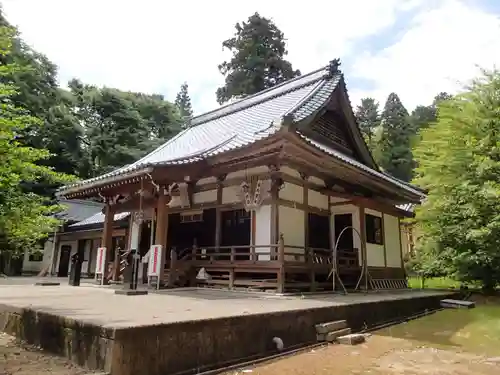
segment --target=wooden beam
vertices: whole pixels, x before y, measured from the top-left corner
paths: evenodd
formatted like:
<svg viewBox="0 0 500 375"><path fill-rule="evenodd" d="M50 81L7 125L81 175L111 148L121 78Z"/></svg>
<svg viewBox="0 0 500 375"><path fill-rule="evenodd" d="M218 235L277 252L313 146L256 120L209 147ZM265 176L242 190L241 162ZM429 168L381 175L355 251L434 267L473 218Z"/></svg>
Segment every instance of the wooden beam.
<svg viewBox="0 0 500 375"><path fill-rule="evenodd" d="M164 186L160 186L158 193L157 208L156 232L155 235L155 245L162 245L162 250L160 266L160 274L159 279L160 285L165 283L164 277L165 273L164 270L168 252L168 256L170 259L170 254L167 248L167 240L168 218L168 207L169 197L166 190Z"/></svg>
<svg viewBox="0 0 500 375"><path fill-rule="evenodd" d="M112 248L112 240L114 217L114 208L109 200L105 206L105 218L103 227L101 243L106 249L106 263L111 262ZM108 270L107 264L105 266L105 271L104 275L103 280L104 285L108 282L107 268Z"/></svg>

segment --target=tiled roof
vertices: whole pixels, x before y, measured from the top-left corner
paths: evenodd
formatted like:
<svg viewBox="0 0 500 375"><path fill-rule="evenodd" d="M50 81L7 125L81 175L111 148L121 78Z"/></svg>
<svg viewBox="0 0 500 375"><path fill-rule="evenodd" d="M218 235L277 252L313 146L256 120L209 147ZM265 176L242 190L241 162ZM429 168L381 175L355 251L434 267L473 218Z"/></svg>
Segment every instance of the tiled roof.
<svg viewBox="0 0 500 375"><path fill-rule="evenodd" d="M191 119L189 127L146 156L134 163L98 177L65 186L62 191L83 185L97 183L101 180L107 180L119 175L130 174L152 166L188 163L244 146L274 134L280 128L282 119L287 115L292 116L295 121L300 121L321 107L330 96L342 77L342 73L331 74L327 66L306 75L285 82L279 85Z"/></svg>
<svg viewBox="0 0 500 375"><path fill-rule="evenodd" d="M96 202L85 200L60 200L57 202L66 208L61 212L56 215L58 218L67 221L72 221L72 222L84 220L86 218L102 210L103 204Z"/></svg>
<svg viewBox="0 0 500 375"><path fill-rule="evenodd" d="M279 85L191 119L189 127L146 156L134 163L98 177L63 187L61 193L82 187L90 187L114 181L118 175L132 176L155 166L182 164L190 163L245 146L272 135L280 129L285 118L291 118L295 123L312 116L326 104L342 78L342 73L333 68L331 64L306 75L287 81ZM332 156L416 194L422 194L419 190L392 177L371 168L355 160L340 152L301 135L308 142Z"/></svg>
<svg viewBox="0 0 500 375"><path fill-rule="evenodd" d="M415 187L389 175L375 170L363 164L332 148L320 143L313 140L301 134L300 135L301 137L311 144L330 155L335 157L347 163L372 174L373 176L381 178L415 194L419 195L423 197L424 195L420 190Z"/></svg>
<svg viewBox="0 0 500 375"><path fill-rule="evenodd" d="M407 203L405 204L397 205L396 207L405 211L413 213L415 209L416 205L416 204L411 203Z"/></svg>
<svg viewBox="0 0 500 375"><path fill-rule="evenodd" d="M99 212L89 217L88 217L81 221L71 225L69 227L73 228L78 227L89 225L92 225L104 223L105 217L105 215L101 212ZM123 219L129 216L131 214L128 212L123 212L114 215L114 220L115 222Z"/></svg>

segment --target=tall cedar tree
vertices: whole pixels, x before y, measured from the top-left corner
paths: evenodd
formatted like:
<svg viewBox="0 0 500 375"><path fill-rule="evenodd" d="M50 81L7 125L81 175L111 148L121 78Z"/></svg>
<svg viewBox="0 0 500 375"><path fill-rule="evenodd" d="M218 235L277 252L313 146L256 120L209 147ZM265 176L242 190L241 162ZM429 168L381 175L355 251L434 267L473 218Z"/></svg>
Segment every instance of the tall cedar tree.
<svg viewBox="0 0 500 375"><path fill-rule="evenodd" d="M38 242L59 225L59 221L51 216L61 208L52 204L43 196L32 193L26 193L22 187L23 183L31 183L35 184L41 180L51 183L60 183L72 181L72 177L55 172L50 168L40 165L40 161L50 157L50 153L46 150L32 148L19 141L19 134L29 128L37 131L44 123L31 115L27 110L16 105L13 99L17 97L20 91L14 79L14 72L19 72L25 68L12 63L4 63L11 60L11 53L15 39L15 31L3 25L0 29L0 58L2 62L0 69L0 95L2 99L0 105L0 160L0 218L0 255L9 258L15 253L21 253L26 249L30 250L35 248Z"/></svg>
<svg viewBox="0 0 500 375"><path fill-rule="evenodd" d="M375 144L375 130L380 126L379 104L372 98L363 98L361 101L361 105L357 106L356 113L355 113L358 124L367 144L372 151Z"/></svg>
<svg viewBox="0 0 500 375"><path fill-rule="evenodd" d="M409 116L407 111L401 102L397 94L391 93L386 101L381 118L381 131L380 138L375 151L375 156L383 170L391 175L404 181L410 181L412 177L412 166L413 168L411 145L411 139L414 134L409 123Z"/></svg>
<svg viewBox="0 0 500 375"><path fill-rule="evenodd" d="M439 114L437 123L422 132L422 140L414 151L418 166L414 182L429 190L428 196L421 208L417 210L416 220L421 229L422 234L419 245L424 270L438 271L455 276L464 281L481 280L485 289L492 289L500 280L500 254L498 247L500 240L500 134L500 71L487 72L473 83L467 92L439 104Z"/></svg>
<svg viewBox="0 0 500 375"><path fill-rule="evenodd" d="M180 113L181 118L183 119L187 119L191 117L193 113L192 109L190 95L189 97L188 90L188 85L185 81L185 83L181 85L180 91L178 93L176 97L175 104L177 107Z"/></svg>
<svg viewBox="0 0 500 375"><path fill-rule="evenodd" d="M418 105L412 112L410 118L410 122L414 132L416 133L423 129L428 127L432 123L436 122L437 118L438 104L444 101L451 99L451 95L445 92L442 92L435 96L432 104L428 106Z"/></svg>
<svg viewBox="0 0 500 375"><path fill-rule="evenodd" d="M254 94L300 75L300 71L292 69L291 63L284 59L287 53L284 35L272 21L255 13L245 22L237 23L235 27L236 31L235 36L222 42L223 48L229 49L232 53L232 58L219 65L219 70L225 77L225 85L217 89L216 95L218 103L222 104L233 98L239 98Z"/></svg>

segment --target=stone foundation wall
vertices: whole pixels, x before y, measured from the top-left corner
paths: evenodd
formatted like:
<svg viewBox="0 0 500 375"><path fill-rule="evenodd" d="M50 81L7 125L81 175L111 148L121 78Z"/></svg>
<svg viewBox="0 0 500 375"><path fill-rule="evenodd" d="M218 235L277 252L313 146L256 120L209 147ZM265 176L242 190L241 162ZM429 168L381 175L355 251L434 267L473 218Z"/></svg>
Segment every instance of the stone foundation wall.
<svg viewBox="0 0 500 375"><path fill-rule="evenodd" d="M114 330L42 312L38 312L30 309L20 309L0 304L0 330L18 338L30 344L38 346L49 352L68 358L78 365L94 370L111 371L111 365Z"/></svg>
<svg viewBox="0 0 500 375"><path fill-rule="evenodd" d="M254 357L275 353L275 348L272 339L276 336L282 338L286 348L316 342L315 324L342 319L346 319L350 327L355 330L396 319L439 307L439 301L447 296L433 296L354 304L349 305L224 318L111 330L81 323L44 313L37 313L30 310L16 311L0 305L0 329L56 354L62 355L87 368L109 371L113 375L146 375L193 374Z"/></svg>

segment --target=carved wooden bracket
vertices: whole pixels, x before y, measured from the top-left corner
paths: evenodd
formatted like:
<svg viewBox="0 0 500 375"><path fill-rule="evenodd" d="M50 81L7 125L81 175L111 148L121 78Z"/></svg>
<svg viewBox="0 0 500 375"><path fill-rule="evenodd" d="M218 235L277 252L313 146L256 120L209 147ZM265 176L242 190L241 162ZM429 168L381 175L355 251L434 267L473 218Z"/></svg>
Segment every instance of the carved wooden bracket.
<svg viewBox="0 0 500 375"><path fill-rule="evenodd" d="M261 206L262 202L270 196L271 185L271 181L267 179L266 180L262 180L256 176L251 176L248 180L241 183L237 192L239 198L243 204L244 208L247 212L258 209Z"/></svg>

